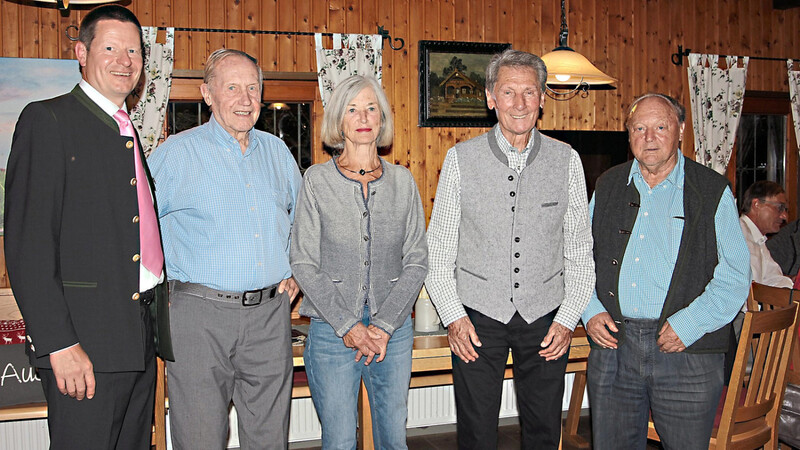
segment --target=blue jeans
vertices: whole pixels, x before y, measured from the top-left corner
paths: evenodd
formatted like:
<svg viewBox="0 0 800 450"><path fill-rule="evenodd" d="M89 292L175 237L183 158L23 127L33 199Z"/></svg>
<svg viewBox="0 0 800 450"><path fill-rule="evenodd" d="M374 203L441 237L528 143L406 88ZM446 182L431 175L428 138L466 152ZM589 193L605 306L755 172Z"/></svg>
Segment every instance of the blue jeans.
<svg viewBox="0 0 800 450"><path fill-rule="evenodd" d="M322 449L356 449L356 435L358 408L357 403L360 384L362 377L368 392L372 417L373 437L376 449L406 449L406 434L407 402L412 362L413 332L410 315L401 327L397 329L389 340L385 359L379 363L374 361L368 366L364 365L365 357L359 363L354 360L355 352L345 346L341 338L337 337L329 324L321 320L311 319L304 357L310 391L322 428ZM362 323L369 325L369 314L366 306Z"/></svg>
<svg viewBox="0 0 800 450"><path fill-rule="evenodd" d="M657 343L659 329L657 320L624 319L624 337L617 350L592 348L588 359L587 380L592 420L593 446L594 450L615 449L645 450L649 412L665 449L708 449L715 414L723 386L724 366L724 354L663 353L659 349Z"/></svg>

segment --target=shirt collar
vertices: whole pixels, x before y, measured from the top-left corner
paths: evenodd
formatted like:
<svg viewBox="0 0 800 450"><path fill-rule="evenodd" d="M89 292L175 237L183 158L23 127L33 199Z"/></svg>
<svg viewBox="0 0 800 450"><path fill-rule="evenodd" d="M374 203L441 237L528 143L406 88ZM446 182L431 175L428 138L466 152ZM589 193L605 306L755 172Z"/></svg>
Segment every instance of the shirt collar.
<svg viewBox="0 0 800 450"><path fill-rule="evenodd" d="M756 225L747 215L743 214L740 218L750 232L752 237L754 237L754 241L761 245L767 241L767 237L762 233Z"/></svg>
<svg viewBox="0 0 800 450"><path fill-rule="evenodd" d="M520 151L511 145L508 141L503 134L499 124L494 127L495 136L498 144L504 152L517 152ZM527 143L524 149L518 153L524 154L530 150L534 141L535 128L531 130L529 138Z"/></svg>
<svg viewBox="0 0 800 450"><path fill-rule="evenodd" d="M113 102L104 96L89 83L85 79L81 79L79 83L80 88L84 91L84 93L106 113L112 117L121 109L127 113L127 108L124 103L121 108Z"/></svg>
<svg viewBox="0 0 800 450"><path fill-rule="evenodd" d="M237 149L241 148L239 142L225 130L222 126L216 119L214 114L212 113L208 123L210 129L213 136L226 148L232 147ZM244 155L246 155L253 149L256 144L256 140L254 138L253 129L248 131L248 147Z"/></svg>
<svg viewBox="0 0 800 450"><path fill-rule="evenodd" d="M685 160L679 148L677 151L678 156L676 165L670 173L662 183L668 182L678 189L682 189L684 184L684 178L685 174L684 170ZM641 172L641 168L638 162L638 160L634 159L628 178L628 186L633 181L634 175L643 180L644 178Z"/></svg>

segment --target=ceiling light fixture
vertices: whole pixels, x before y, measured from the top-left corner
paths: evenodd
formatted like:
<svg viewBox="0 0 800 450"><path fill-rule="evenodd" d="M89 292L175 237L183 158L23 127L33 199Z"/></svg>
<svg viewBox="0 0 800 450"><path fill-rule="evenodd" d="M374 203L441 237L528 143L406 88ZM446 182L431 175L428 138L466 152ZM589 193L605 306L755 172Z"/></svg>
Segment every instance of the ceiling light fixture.
<svg viewBox="0 0 800 450"><path fill-rule="evenodd" d="M566 16L565 0L561 0L561 27L559 37L559 46L541 57L547 67L548 75L546 85L546 92L548 96L556 100L568 100L579 94L583 97L588 96L589 86L606 85L613 83L617 80L607 75L598 69L585 57L568 46L568 30Z"/></svg>
<svg viewBox="0 0 800 450"><path fill-rule="evenodd" d="M71 4L76 5L91 5L108 3L112 3L119 0L37 0L35 1L46 3L55 3L60 10L67 10Z"/></svg>

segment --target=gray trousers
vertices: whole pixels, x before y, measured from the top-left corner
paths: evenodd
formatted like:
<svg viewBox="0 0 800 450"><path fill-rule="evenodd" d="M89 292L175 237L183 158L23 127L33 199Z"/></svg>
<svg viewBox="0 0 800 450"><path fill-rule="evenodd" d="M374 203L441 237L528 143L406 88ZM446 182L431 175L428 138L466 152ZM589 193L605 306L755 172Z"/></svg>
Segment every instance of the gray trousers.
<svg viewBox="0 0 800 450"><path fill-rule="evenodd" d="M284 293L253 307L207 299L185 292L173 291L170 296L170 319L175 362L167 362L168 375L169 413L173 448L177 450L224 449L228 434L228 413L231 400L237 409L240 449L286 449L288 445L288 427L293 367L292 360L290 314L288 296Z"/></svg>

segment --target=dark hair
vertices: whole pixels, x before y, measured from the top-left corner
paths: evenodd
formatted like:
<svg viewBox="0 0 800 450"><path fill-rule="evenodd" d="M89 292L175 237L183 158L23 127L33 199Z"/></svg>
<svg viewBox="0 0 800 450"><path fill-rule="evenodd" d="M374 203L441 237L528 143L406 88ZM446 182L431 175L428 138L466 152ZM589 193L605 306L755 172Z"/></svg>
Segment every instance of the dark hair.
<svg viewBox="0 0 800 450"><path fill-rule="evenodd" d="M91 10L81 21L78 40L84 44L88 51L95 36L96 24L103 20L114 20L133 23L137 28L139 32L140 42L142 45L142 54L144 58L143 42L141 26L136 16L130 10L118 5L104 5Z"/></svg>
<svg viewBox="0 0 800 450"><path fill-rule="evenodd" d="M786 191L779 184L772 181L762 180L754 183L746 190L741 200L741 206L740 210L741 214L746 214L750 212L753 200L756 199L763 202L769 197L778 196Z"/></svg>
<svg viewBox="0 0 800 450"><path fill-rule="evenodd" d="M629 107L625 122L625 126L627 127L631 117L633 114L638 104L642 101L649 98L659 98L667 102L673 111L679 124L685 123L686 115L685 107L675 99L669 95L658 93L647 93L636 98Z"/></svg>

